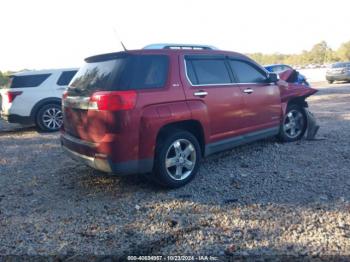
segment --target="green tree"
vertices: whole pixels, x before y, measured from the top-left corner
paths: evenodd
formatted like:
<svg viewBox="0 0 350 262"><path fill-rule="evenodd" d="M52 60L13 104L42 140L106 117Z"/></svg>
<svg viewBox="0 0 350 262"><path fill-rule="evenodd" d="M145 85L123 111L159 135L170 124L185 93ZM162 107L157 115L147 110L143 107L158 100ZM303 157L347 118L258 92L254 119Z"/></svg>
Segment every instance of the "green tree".
<svg viewBox="0 0 350 262"><path fill-rule="evenodd" d="M332 50L325 41L321 41L321 42L314 45L309 53L309 61L312 63L318 64L322 64L328 61L329 61L330 57L332 53Z"/></svg>
<svg viewBox="0 0 350 262"><path fill-rule="evenodd" d="M8 83L9 79L7 76L8 75L3 74L0 70L0 87L6 85Z"/></svg>
<svg viewBox="0 0 350 262"><path fill-rule="evenodd" d="M340 60L343 61L350 61L350 41L343 43L340 47L337 52L337 56L338 55Z"/></svg>

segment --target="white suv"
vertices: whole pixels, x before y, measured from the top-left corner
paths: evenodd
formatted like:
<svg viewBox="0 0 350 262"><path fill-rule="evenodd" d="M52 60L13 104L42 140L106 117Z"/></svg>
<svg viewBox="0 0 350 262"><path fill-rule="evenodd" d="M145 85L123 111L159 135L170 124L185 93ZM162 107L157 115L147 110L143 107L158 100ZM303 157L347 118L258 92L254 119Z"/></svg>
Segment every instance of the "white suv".
<svg viewBox="0 0 350 262"><path fill-rule="evenodd" d="M8 85L0 89L0 109L1 117L11 123L16 123L28 125L34 124L40 129L44 131L56 131L62 126L63 118L61 108L61 103L62 93L66 90L67 86L77 71L76 67L68 69L43 70L37 71L26 71L14 74L10 76L10 81Z"/></svg>

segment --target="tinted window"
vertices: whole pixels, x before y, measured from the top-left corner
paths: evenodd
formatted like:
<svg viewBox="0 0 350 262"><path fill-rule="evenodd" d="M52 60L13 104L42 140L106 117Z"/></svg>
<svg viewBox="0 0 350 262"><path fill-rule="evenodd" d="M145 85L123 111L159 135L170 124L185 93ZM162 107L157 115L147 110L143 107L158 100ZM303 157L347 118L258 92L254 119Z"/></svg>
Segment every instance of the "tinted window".
<svg viewBox="0 0 350 262"><path fill-rule="evenodd" d="M167 79L169 61L168 56L162 55L140 55L136 56L131 56L129 57L124 70L121 70L119 74L116 75L112 88L120 90L137 89L160 88L164 86Z"/></svg>
<svg viewBox="0 0 350 262"><path fill-rule="evenodd" d="M230 64L232 68L233 71L238 79L238 82L243 83L262 83L266 82L266 75L262 72L253 66L249 64L246 62L235 60L230 60Z"/></svg>
<svg viewBox="0 0 350 262"><path fill-rule="evenodd" d="M186 60L186 65L187 75L189 79L192 84L198 84L198 80L193 68L192 61L188 60Z"/></svg>
<svg viewBox="0 0 350 262"><path fill-rule="evenodd" d="M127 90L134 89L159 88L164 86L167 78L168 66L169 62L167 56L161 55L124 55L123 57L106 61L87 63L80 69L71 82L69 89L70 95L87 95L98 90Z"/></svg>
<svg viewBox="0 0 350 262"><path fill-rule="evenodd" d="M13 76L11 80L11 87L9 88L15 88L32 87L36 87L43 83L51 74L38 74L36 75L17 76Z"/></svg>
<svg viewBox="0 0 350 262"><path fill-rule="evenodd" d="M62 73L59 78L57 82L57 85L64 86L68 85L69 83L72 79L76 73L77 71L75 70L73 71L66 71L62 72Z"/></svg>
<svg viewBox="0 0 350 262"><path fill-rule="evenodd" d="M69 90L70 95L87 95L95 91L100 90L108 90L108 82L112 75L113 70L117 70L122 67L122 65L124 62L125 58L120 58L120 59L91 63L87 63L82 67L81 67L72 80L68 90Z"/></svg>
<svg viewBox="0 0 350 262"><path fill-rule="evenodd" d="M229 73L225 64L225 60L221 59L194 59L192 60L188 60L186 66L187 64L187 74L191 80L192 84L219 84L232 83L230 78Z"/></svg>

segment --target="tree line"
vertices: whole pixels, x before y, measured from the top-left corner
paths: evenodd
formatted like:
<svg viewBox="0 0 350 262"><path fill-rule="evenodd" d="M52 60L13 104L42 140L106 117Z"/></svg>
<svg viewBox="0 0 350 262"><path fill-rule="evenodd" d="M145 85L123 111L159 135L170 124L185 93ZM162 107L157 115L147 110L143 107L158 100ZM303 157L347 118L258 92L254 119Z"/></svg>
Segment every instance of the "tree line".
<svg viewBox="0 0 350 262"><path fill-rule="evenodd" d="M250 57L261 64L265 65L268 64L275 64L280 63L292 65L298 65L317 64L321 65L326 64L343 61L350 61L350 41L343 43L336 51L329 47L326 41L321 41L313 46L309 51L304 50L299 54L279 54L281 53L267 54L258 53L246 54Z"/></svg>

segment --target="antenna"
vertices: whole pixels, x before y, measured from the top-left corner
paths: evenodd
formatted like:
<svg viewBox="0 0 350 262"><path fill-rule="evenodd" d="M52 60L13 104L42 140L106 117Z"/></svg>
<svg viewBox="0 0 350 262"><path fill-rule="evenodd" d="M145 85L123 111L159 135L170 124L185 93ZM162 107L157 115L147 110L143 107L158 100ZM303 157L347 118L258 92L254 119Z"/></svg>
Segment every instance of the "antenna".
<svg viewBox="0 0 350 262"><path fill-rule="evenodd" d="M113 27L113 30L116 37L118 41L121 45L123 47L124 51L127 51L127 49L123 43L115 27Z"/></svg>
<svg viewBox="0 0 350 262"><path fill-rule="evenodd" d="M127 50L122 41L120 41L121 44L124 50L124 51L128 51Z"/></svg>

